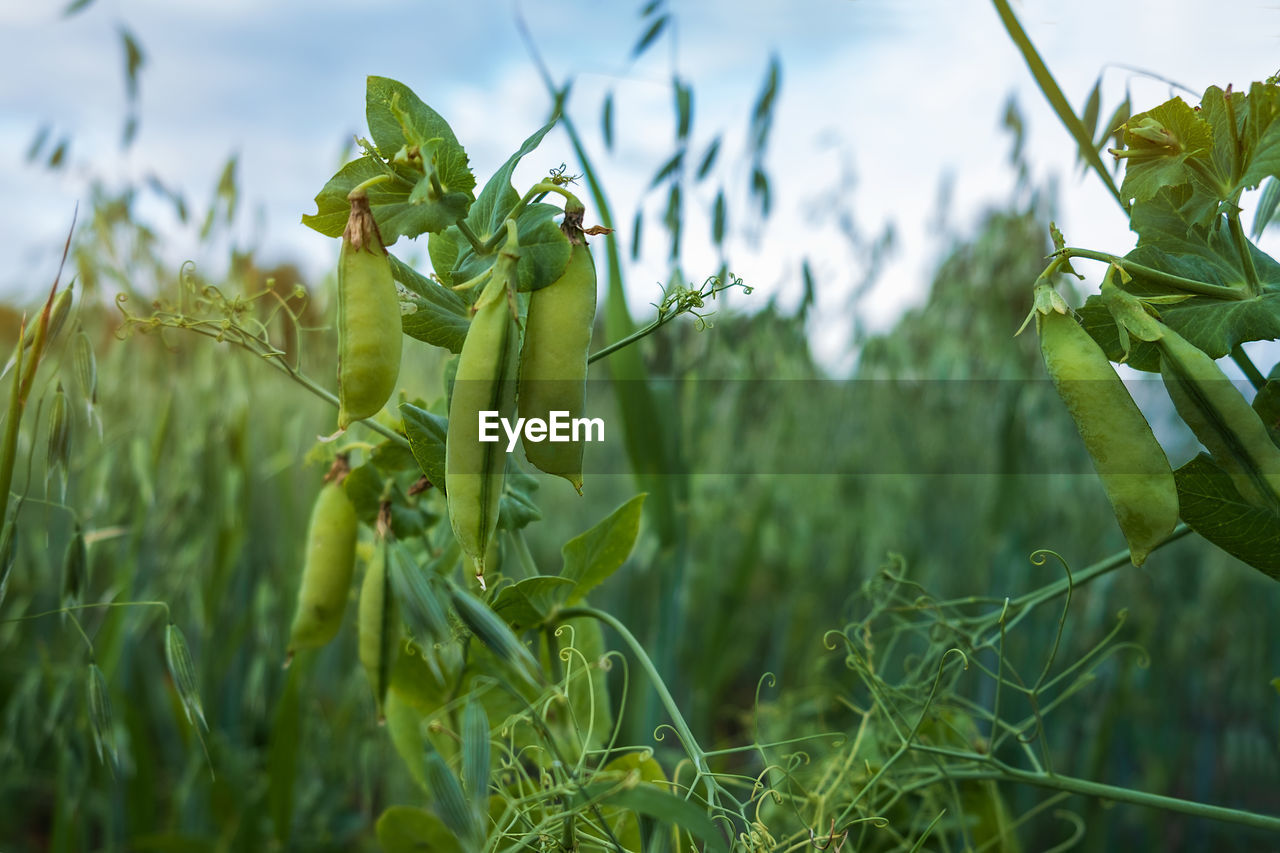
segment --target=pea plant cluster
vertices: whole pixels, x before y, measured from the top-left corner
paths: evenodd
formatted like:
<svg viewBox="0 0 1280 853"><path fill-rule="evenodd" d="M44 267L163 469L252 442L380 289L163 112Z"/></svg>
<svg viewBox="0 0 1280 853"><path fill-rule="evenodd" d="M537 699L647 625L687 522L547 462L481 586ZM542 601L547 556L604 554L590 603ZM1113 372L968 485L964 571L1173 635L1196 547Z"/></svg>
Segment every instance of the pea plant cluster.
<svg viewBox="0 0 1280 853"><path fill-rule="evenodd" d="M1136 247L1123 256L1067 246L1060 232L1052 231L1057 251L1034 286L1034 309L1045 363L1086 444L1137 565L1174 533L1179 521L1214 544L1271 577L1280 575L1280 364L1265 377L1240 346L1246 342L1280 337L1280 265L1248 238L1241 222L1241 196L1269 182L1259 202L1259 221L1264 228L1276 204L1280 159L1280 86L1273 80L1254 84L1246 92L1210 87L1195 107L1177 97L1125 121L1120 135L1122 146L1110 152L1126 164L1124 180L1116 192L1138 237ZM1177 414L1206 450L1175 471L1110 362L1160 375ZM1077 314L1052 287L1058 273L1077 274L1071 264L1076 257L1107 263L1098 294L1090 296ZM1228 354L1240 367L1256 391L1250 403L1215 362Z"/></svg>
<svg viewBox="0 0 1280 853"><path fill-rule="evenodd" d="M317 195L318 213L303 218L310 227L342 240L338 282L338 429L327 441L339 451L313 510L289 651L290 658L326 644L338 636L356 566L360 525L371 527L374 540L358 593L356 636L378 714L410 772L428 792L431 809L392 807L378 823L379 838L387 849L470 850L557 835L584 849L640 849L640 814L690 807L671 790L662 767L649 754L605 749L614 732L605 680L609 662L599 614L585 604L585 595L625 562L638 535L641 494L565 545L562 572L544 575L534 564L522 530L540 516L532 495L536 482L502 443L481 440L482 416L548 420L556 413L578 419L585 411L585 383L596 308L596 272L587 238L609 230L584 227L585 209L557 170L521 195L510 185L513 170L553 126L532 135L475 196L465 153L445 121L400 82L372 76L368 82L367 113L371 139L363 142L363 156L342 168ZM382 415L399 377L402 334L450 352L447 400L400 402L397 418ZM539 442L525 433L527 462L583 491L583 441ZM426 234L433 273L425 276L388 253L387 244ZM346 429L365 421L386 439L375 446L348 440ZM692 818L694 834L720 837L703 816ZM497 533L504 532L513 558L504 557ZM436 524L442 508L450 524Z"/></svg>

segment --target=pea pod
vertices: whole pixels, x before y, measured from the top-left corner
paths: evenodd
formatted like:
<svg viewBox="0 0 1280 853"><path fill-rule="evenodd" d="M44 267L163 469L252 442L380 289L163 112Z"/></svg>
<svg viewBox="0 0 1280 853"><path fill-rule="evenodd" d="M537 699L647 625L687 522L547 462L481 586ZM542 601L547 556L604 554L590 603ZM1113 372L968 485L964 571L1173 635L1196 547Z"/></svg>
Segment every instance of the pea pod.
<svg viewBox="0 0 1280 853"><path fill-rule="evenodd" d="M358 189L348 196L351 206L348 222L343 234L338 277L339 299L339 429L344 431L353 421L372 416L382 409L392 395L398 378L402 348L402 329L399 301L391 270L390 262L364 192Z"/></svg>
<svg viewBox="0 0 1280 853"><path fill-rule="evenodd" d="M1099 345L1071 315L1051 310L1036 316L1044 362L1084 441L1129 546L1132 562L1140 566L1152 549L1169 536L1178 521L1179 506L1176 485L1168 460L1145 419Z"/></svg>
<svg viewBox="0 0 1280 853"><path fill-rule="evenodd" d="M450 405L446 447L445 485L451 526L464 553L472 560L479 583L484 587L485 553L495 533L499 515L499 503L505 480L506 452L502 442L480 442L479 417L482 411L497 411L502 418L512 419L516 406L519 336L509 297L514 291L518 244L513 223L488 282L474 307L474 314L459 357Z"/></svg>
<svg viewBox="0 0 1280 853"><path fill-rule="evenodd" d="M596 309L596 272L590 252L580 229L568 221L566 230L573 245L569 263L561 277L548 286L533 292L530 297L520 364L519 413L522 418L549 421L553 412L564 412L570 420L581 418L584 412L587 362ZM565 477L581 495L584 443L580 440L563 442L533 441L525 430L523 444L528 461L546 473Z"/></svg>
<svg viewBox="0 0 1280 853"><path fill-rule="evenodd" d="M340 456L331 469L312 509L308 528L305 560L290 637L288 653L290 659L297 649L323 646L331 641L338 633L346 607L354 568L358 523L354 507L341 483L348 470L345 458Z"/></svg>
<svg viewBox="0 0 1280 853"><path fill-rule="evenodd" d="M1173 330L1162 325L1162 336L1157 342L1161 355L1161 374L1179 415L1214 458L1228 473L1241 496L1254 505L1280 511L1280 450L1272 441L1265 425L1255 410L1235 388L1213 359Z"/></svg>

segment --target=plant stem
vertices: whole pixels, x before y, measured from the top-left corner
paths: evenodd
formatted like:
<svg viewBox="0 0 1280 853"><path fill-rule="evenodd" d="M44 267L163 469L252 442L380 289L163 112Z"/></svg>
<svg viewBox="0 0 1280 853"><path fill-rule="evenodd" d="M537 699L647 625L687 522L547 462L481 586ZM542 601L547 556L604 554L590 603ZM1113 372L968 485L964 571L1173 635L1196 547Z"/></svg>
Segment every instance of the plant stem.
<svg viewBox="0 0 1280 853"><path fill-rule="evenodd" d="M485 249L486 243L478 238L464 220L460 219L455 222L455 225L466 240L469 242L476 253L482 255L490 253L493 248ZM501 231L495 232L505 237L505 232Z"/></svg>
<svg viewBox="0 0 1280 853"><path fill-rule="evenodd" d="M1260 390L1267 381L1265 377L1244 351L1241 345L1236 345L1230 352L1231 358L1241 369L1252 385L1255 390Z"/></svg>
<svg viewBox="0 0 1280 853"><path fill-rule="evenodd" d="M1055 774L1037 773L1015 769L993 761L1000 769L991 771L947 771L950 779L988 780L1021 783L1109 801L1122 802L1280 833L1280 817L1261 814L1207 804ZM919 750L933 752L936 748L916 745ZM986 758L973 754L974 759Z"/></svg>
<svg viewBox="0 0 1280 853"><path fill-rule="evenodd" d="M1067 247L1055 253L1056 257L1068 258L1077 257L1106 262L1115 264L1127 273L1135 277L1178 290L1225 300L1242 300L1251 298L1252 294L1238 288L1212 284L1164 272L1112 254L1076 247Z"/></svg>
<svg viewBox="0 0 1280 853"><path fill-rule="evenodd" d="M516 554L517 559L525 573L526 577L533 577L539 574L537 567L522 529L511 531L510 539Z"/></svg>
<svg viewBox="0 0 1280 853"><path fill-rule="evenodd" d="M1085 160L1103 182L1120 206L1127 214L1129 206L1102 161L1087 130L1070 105L1064 94L1018 20L1007 0L992 0L1004 27L1022 55L1038 86L1065 127L1076 142L1081 158Z"/></svg>
<svg viewBox="0 0 1280 853"><path fill-rule="evenodd" d="M694 765L697 775L706 779L708 801L713 808L718 808L715 786L712 784L711 773L706 761L706 755L699 746L681 712L644 648L626 626L612 614L587 606L563 608L557 615L562 620L583 616L597 619L613 628L628 646L642 669L648 676L656 693L671 718L674 727Z"/></svg>
<svg viewBox="0 0 1280 853"><path fill-rule="evenodd" d="M657 330L671 320L676 315L672 314L667 316L660 316L644 327L621 339L598 350L590 355L587 360L589 364L606 357L617 351L637 342Z"/></svg>
<svg viewBox="0 0 1280 853"><path fill-rule="evenodd" d="M1261 286L1251 253L1249 244L1242 227L1238 208L1233 208L1231 212L1226 215L1230 232L1239 256L1240 263L1244 273L1250 297L1257 297L1261 292Z"/></svg>

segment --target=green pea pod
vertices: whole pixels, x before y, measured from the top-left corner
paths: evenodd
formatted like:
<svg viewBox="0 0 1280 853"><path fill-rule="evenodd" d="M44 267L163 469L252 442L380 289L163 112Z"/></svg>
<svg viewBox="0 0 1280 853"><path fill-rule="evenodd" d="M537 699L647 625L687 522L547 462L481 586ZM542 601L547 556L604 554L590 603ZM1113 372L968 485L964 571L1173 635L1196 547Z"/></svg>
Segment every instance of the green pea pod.
<svg viewBox="0 0 1280 853"><path fill-rule="evenodd" d="M1083 439L1125 537L1135 566L1142 564L1152 549L1166 539L1178 522L1179 506L1175 481L1167 459L1148 423L1098 344L1071 315L1054 311L1038 315L1037 322L1045 364Z"/></svg>
<svg viewBox="0 0 1280 853"><path fill-rule="evenodd" d="M348 198L352 209L343 235L339 267L339 429L344 430L354 421L372 416L382 409L393 393L399 373L402 348L402 328L399 300L392 275L390 262L364 192L354 191Z"/></svg>
<svg viewBox="0 0 1280 853"><path fill-rule="evenodd" d="M354 567L358 522L354 507L341 483L347 471L346 460L339 456L313 506L308 529L305 560L289 642L288 659L299 649L323 646L331 641L338 633L347 604Z"/></svg>
<svg viewBox="0 0 1280 853"><path fill-rule="evenodd" d="M515 414L519 349L519 335L509 299L514 290L518 244L513 225L489 281L474 307L475 313L460 352L450 405L446 447L446 494L451 525L464 553L473 561L477 578L484 589L485 554L496 530L507 459L504 441L480 442L480 412L490 411L509 421Z"/></svg>
<svg viewBox="0 0 1280 853"><path fill-rule="evenodd" d="M584 415L588 355L596 310L596 274L593 261L580 229L573 229L569 234L573 247L568 266L559 279L530 295L520 367L519 417L550 422L554 413L559 413L571 423ZM523 444L528 461L544 472L565 477L581 495L584 443L581 439L554 443L548 439L534 442L526 429L523 434Z"/></svg>
<svg viewBox="0 0 1280 853"><path fill-rule="evenodd" d="M1228 473L1241 496L1253 505L1280 511L1280 450L1272 441L1265 424L1212 358L1168 327L1164 327L1162 336L1157 343L1161 353L1161 374L1179 415L1214 458Z"/></svg>
<svg viewBox="0 0 1280 853"><path fill-rule="evenodd" d="M373 558L367 567L361 589L358 608L358 647L359 657L369 679L374 695L379 723L385 722L384 705L390 681L396 641L399 631L389 573L390 548L384 536L379 535Z"/></svg>

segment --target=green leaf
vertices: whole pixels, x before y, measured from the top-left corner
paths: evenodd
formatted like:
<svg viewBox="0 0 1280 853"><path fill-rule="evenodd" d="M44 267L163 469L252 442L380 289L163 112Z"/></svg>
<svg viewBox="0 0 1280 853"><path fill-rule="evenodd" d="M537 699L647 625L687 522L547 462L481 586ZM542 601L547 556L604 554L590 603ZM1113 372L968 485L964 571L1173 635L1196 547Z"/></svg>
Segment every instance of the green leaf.
<svg viewBox="0 0 1280 853"><path fill-rule="evenodd" d="M378 175L391 175L391 180L369 187L366 194L385 245L391 245L401 236L412 238L429 230L428 225L440 225L432 220L433 212L409 202L409 197L418 178L410 168L401 165L389 166L369 155L346 164L334 175L315 198L319 212L302 216L302 223L327 236L341 237L351 210L347 195L356 186ZM447 218L441 229L457 220Z"/></svg>
<svg viewBox="0 0 1280 853"><path fill-rule="evenodd" d="M1255 240L1259 239L1274 219L1277 210L1280 206L1280 179L1273 177L1268 179L1257 204L1250 236Z"/></svg>
<svg viewBox="0 0 1280 853"><path fill-rule="evenodd" d="M631 55L632 59L638 58L657 38L670 21L670 14L664 14L657 17L633 47Z"/></svg>
<svg viewBox="0 0 1280 853"><path fill-rule="evenodd" d="M1271 370L1264 385L1259 389L1252 402L1252 407L1266 426L1274 442L1280 445L1280 363Z"/></svg>
<svg viewBox="0 0 1280 853"><path fill-rule="evenodd" d="M590 799L601 798L602 803L627 809L655 818L661 824L674 824L702 839L706 844L705 850L729 853L729 847L722 832L710 818L705 809L694 802L665 791L656 785L642 784L619 790L614 782L593 782L585 786L585 795Z"/></svg>
<svg viewBox="0 0 1280 853"><path fill-rule="evenodd" d="M409 403L402 403L399 408L404 421L407 438L414 456L424 475L435 487L445 493L445 473L447 418L427 411Z"/></svg>
<svg viewBox="0 0 1280 853"><path fill-rule="evenodd" d="M700 181L707 176L715 164L719 151L721 143L721 138L718 134L708 146L698 167L696 174L696 179Z"/></svg>
<svg viewBox="0 0 1280 853"><path fill-rule="evenodd" d="M1138 245L1125 259L1166 273L1240 291L1246 291L1246 275L1224 222L1211 228L1189 225L1164 193L1155 200L1134 206L1131 223L1140 235ZM1221 358L1242 342L1280 338L1280 264L1249 242L1247 247L1262 288L1259 297L1234 301L1198 295L1177 303L1159 305L1161 321L1214 358ZM1090 297L1080 312L1084 326L1115 362L1124 356L1113 320L1097 295ZM1159 370L1159 356L1154 344L1137 342L1131 347L1127 363L1136 369L1155 372ZM1124 289L1138 296L1155 297L1182 292L1136 272Z"/></svg>
<svg viewBox="0 0 1280 853"><path fill-rule="evenodd" d="M692 98L692 90L677 77L673 81L674 104L676 116L676 136L678 143L686 140L690 133L693 115Z"/></svg>
<svg viewBox="0 0 1280 853"><path fill-rule="evenodd" d="M1130 118L1123 134L1127 163L1121 193L1137 202L1149 201L1167 187L1191 187L1193 192L1183 201L1192 220L1199 222L1216 211L1217 201L1227 197L1230 182L1217 169L1213 158L1214 132L1209 122L1179 97Z"/></svg>
<svg viewBox="0 0 1280 853"><path fill-rule="evenodd" d="M1241 137L1244 165L1238 187L1249 188L1258 186L1263 179L1269 177L1280 177L1280 87L1255 81L1251 87L1248 95Z"/></svg>
<svg viewBox="0 0 1280 853"><path fill-rule="evenodd" d="M268 779L267 801L276 839L283 846L287 846L292 834L294 787L298 764L298 753L301 735L300 684L304 677L302 661L308 658L297 658L289 671L273 716L267 757Z"/></svg>
<svg viewBox="0 0 1280 853"><path fill-rule="evenodd" d="M564 564L560 575L575 582L575 586L567 601L571 604L579 601L592 589L620 568L632 551L638 534L642 507L647 494L641 493L630 499L595 526L567 542L562 549Z"/></svg>
<svg viewBox="0 0 1280 853"><path fill-rule="evenodd" d="M555 282L567 267L572 247L555 218L564 214L558 206L544 203L535 203L527 206L516 219L520 253L517 269L517 291L524 292L538 290ZM478 255L468 246L461 251L458 263L453 272L453 280L458 282L467 281L481 274L495 262L496 254Z"/></svg>
<svg viewBox="0 0 1280 853"><path fill-rule="evenodd" d="M565 601L575 587L574 581L563 577L547 576L537 576L524 579L501 589L495 597L491 607L517 632L542 625L548 621Z"/></svg>
<svg viewBox="0 0 1280 853"><path fill-rule="evenodd" d="M1247 503L1236 490L1229 475L1214 463L1208 455L1202 453L1175 471L1182 517L1191 528L1218 547L1276 580L1280 580L1280 517L1270 511Z"/></svg>
<svg viewBox="0 0 1280 853"><path fill-rule="evenodd" d="M520 199L520 195L511 184L512 174L522 158L536 149L544 137L557 124L554 119L525 140L517 151L492 175L473 205L467 217L467 224L481 240L486 240L501 229L505 220L512 209ZM525 243L521 242L522 250Z"/></svg>
<svg viewBox="0 0 1280 853"><path fill-rule="evenodd" d="M435 276L447 287L451 287L455 283L452 277L452 272L458 260L459 244L462 239L460 231L454 225L444 231L430 234L428 238L428 253Z"/></svg>
<svg viewBox="0 0 1280 853"><path fill-rule="evenodd" d="M355 509L358 520L370 526L375 524L383 496L388 490L388 472L370 462L352 469L343 482L343 486ZM390 480L391 519L392 531L398 539L415 538L427 530L435 520L435 516L422 504L411 502L398 483Z"/></svg>
<svg viewBox="0 0 1280 853"><path fill-rule="evenodd" d="M385 853L464 853L459 841L437 816L422 809L405 806L391 806L379 818L376 825L378 841Z"/></svg>
<svg viewBox="0 0 1280 853"><path fill-rule="evenodd" d="M456 213L447 225L466 215L476 180L469 168L467 156L447 122L402 83L388 78L372 76L367 80L366 99L366 116L372 138L383 160L391 160L405 146L418 147L424 172L424 179L434 171L444 192L444 197L425 203L439 205Z"/></svg>
<svg viewBox="0 0 1280 853"><path fill-rule="evenodd" d="M404 286L408 293L401 293L401 304L411 306L412 310L401 314L402 327L405 334L429 344L445 348L455 353L460 352L470 323L468 304L455 292L425 277L393 255L391 261L393 277Z"/></svg>
<svg viewBox="0 0 1280 853"><path fill-rule="evenodd" d="M409 449L399 442L394 442L388 439L374 446L369 455L369 460L385 474L393 474L406 471L417 471L415 459Z"/></svg>
<svg viewBox="0 0 1280 853"><path fill-rule="evenodd" d="M506 470L503 493L500 499L498 528L508 530L518 530L543 517L533 497L533 493L539 488L538 480L526 472L515 462L514 457L509 455Z"/></svg>
<svg viewBox="0 0 1280 853"><path fill-rule="evenodd" d="M602 107L601 123L602 127L602 133L606 149L612 151L613 145L614 107L613 92L611 91L606 94Z"/></svg>
<svg viewBox="0 0 1280 853"><path fill-rule="evenodd" d="M1081 123L1086 135L1091 138L1095 135L1101 106L1101 88L1102 78L1099 76L1089 94L1081 115ZM1084 150L1079 150L1078 159L1083 162L1085 158Z"/></svg>

